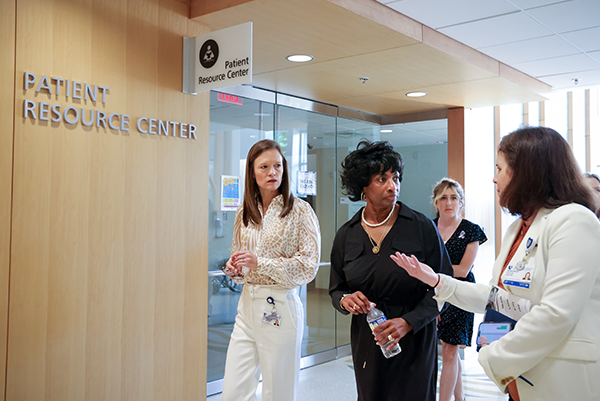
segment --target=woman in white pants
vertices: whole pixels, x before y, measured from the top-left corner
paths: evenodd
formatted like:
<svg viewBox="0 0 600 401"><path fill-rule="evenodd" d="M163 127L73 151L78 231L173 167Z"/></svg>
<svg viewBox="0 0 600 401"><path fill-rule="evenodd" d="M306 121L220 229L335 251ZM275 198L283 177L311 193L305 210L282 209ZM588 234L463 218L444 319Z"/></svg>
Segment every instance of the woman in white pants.
<svg viewBox="0 0 600 401"><path fill-rule="evenodd" d="M256 391L261 373L263 378L262 401L292 401L296 399L304 321L303 309L297 288L312 281L316 275L320 258L320 231L317 217L308 203L291 195L287 163L277 142L270 140L263 140L256 143L250 150L247 158L244 201L238 209L235 220L231 257L223 270L237 282L244 285L227 354L222 401L243 401L256 400Z"/></svg>

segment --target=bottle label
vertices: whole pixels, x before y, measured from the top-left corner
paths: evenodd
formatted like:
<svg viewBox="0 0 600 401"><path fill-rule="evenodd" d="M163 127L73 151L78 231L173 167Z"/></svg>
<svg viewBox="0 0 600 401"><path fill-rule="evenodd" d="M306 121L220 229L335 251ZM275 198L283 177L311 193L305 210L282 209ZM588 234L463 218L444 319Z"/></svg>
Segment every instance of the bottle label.
<svg viewBox="0 0 600 401"><path fill-rule="evenodd" d="M382 316L371 322L369 322L369 325L372 331L379 325L386 321L387 320L385 316Z"/></svg>

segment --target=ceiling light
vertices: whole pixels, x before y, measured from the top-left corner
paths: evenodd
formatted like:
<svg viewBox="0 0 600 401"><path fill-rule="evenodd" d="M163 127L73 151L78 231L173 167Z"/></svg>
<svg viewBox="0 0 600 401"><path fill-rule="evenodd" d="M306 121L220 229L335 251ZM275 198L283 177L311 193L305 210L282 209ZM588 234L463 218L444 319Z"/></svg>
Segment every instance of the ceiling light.
<svg viewBox="0 0 600 401"><path fill-rule="evenodd" d="M381 132L379 133L390 133L394 131L390 129L383 129L379 131Z"/></svg>
<svg viewBox="0 0 600 401"><path fill-rule="evenodd" d="M313 57L309 55L301 55L297 54L299 55L291 55L287 57L286 57L288 61L295 62L299 62L299 63L303 62L307 62L313 60Z"/></svg>
<svg viewBox="0 0 600 401"><path fill-rule="evenodd" d="M407 95L405 96L410 97L422 97L427 95L427 92L410 92L405 94Z"/></svg>
<svg viewBox="0 0 600 401"><path fill-rule="evenodd" d="M271 115L268 113L254 113L254 116L267 117Z"/></svg>

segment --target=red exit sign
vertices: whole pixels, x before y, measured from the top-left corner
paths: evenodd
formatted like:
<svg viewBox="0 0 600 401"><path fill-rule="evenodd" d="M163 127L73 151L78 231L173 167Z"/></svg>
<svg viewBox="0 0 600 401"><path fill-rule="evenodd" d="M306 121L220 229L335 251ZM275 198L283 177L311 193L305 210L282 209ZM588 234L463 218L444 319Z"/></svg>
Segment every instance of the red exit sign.
<svg viewBox="0 0 600 401"><path fill-rule="evenodd" d="M233 95L221 93L217 93L217 101L233 104L239 105L243 105L243 100L241 97Z"/></svg>

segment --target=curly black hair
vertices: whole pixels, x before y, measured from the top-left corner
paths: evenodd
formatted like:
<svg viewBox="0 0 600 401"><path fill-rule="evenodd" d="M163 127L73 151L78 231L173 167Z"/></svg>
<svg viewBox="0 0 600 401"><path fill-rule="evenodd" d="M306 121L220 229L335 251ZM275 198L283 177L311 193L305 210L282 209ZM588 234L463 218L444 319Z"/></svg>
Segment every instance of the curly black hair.
<svg viewBox="0 0 600 401"><path fill-rule="evenodd" d="M388 141L378 141L374 142L364 139L359 142L356 150L348 154L341 165L340 177L342 186L351 201L357 201L361 199L363 188L369 185L372 176L390 170L394 173L398 173L400 183L402 180L404 165L402 157Z"/></svg>

